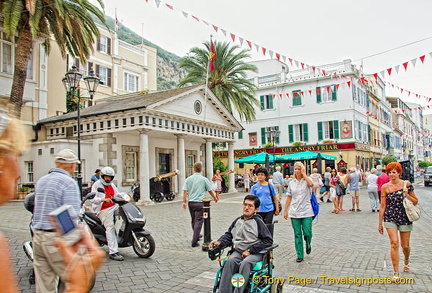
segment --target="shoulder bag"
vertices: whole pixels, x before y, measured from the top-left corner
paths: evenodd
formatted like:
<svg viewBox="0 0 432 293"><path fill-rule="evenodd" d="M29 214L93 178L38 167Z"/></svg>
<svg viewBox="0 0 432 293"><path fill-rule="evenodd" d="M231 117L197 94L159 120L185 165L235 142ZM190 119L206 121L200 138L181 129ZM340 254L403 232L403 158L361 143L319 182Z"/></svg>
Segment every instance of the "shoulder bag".
<svg viewBox="0 0 432 293"><path fill-rule="evenodd" d="M319 204L313 191L311 191L311 197L310 201L314 214L315 215L311 218L314 219L318 215L320 207L319 208Z"/></svg>
<svg viewBox="0 0 432 293"><path fill-rule="evenodd" d="M276 206L273 200L273 195L272 191L270 187L270 183L269 182L268 186L270 194L270 198L273 204L274 209L273 212L274 214L276 211ZM279 214L283 213L282 212L282 205L278 198L277 198L279 209Z"/></svg>
<svg viewBox="0 0 432 293"><path fill-rule="evenodd" d="M419 220L421 213L421 211L418 205L414 205L412 201L410 201L405 195L405 198L403 200L403 205L405 209L406 214L408 218L411 222ZM404 181L404 189L406 188L407 182L408 181Z"/></svg>

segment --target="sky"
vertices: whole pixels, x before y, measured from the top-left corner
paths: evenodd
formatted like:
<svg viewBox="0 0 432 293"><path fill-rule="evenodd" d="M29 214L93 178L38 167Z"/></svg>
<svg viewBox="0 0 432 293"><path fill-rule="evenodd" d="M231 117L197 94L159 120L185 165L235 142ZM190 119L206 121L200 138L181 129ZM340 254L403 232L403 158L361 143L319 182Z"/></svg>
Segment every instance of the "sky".
<svg viewBox="0 0 432 293"><path fill-rule="evenodd" d="M428 54L432 51L432 0L363 0L359 1L345 0L268 0L262 1L250 0L105 0L105 13L115 18L115 12L121 24L127 26L150 41L169 51L184 57L191 47L200 46L212 36L215 41L231 41L230 32L237 36L235 44L239 45L238 36L268 50L265 56L252 47L250 60L270 59L268 49L311 66L317 66L350 59L358 66L362 65L365 73L372 74L401 64L398 74L393 70L391 76L386 75L384 79L402 88L426 97L432 98L432 56ZM432 114L432 101L403 93L387 86L387 95L398 96L406 101L419 103L423 106L430 105L431 109L426 109L425 113ZM405 73L401 63L414 59L418 59L415 67L410 63ZM221 31L215 32L212 24L227 31L227 37ZM427 54L423 65L417 57ZM367 57L384 51L388 52L372 57ZM245 41L241 48L249 49ZM171 5L173 10L169 9L166 4ZM193 19L191 15L196 16L199 20ZM202 20L209 22L208 27ZM159 9L156 3L160 1ZM184 16L183 12L187 13L188 17Z"/></svg>

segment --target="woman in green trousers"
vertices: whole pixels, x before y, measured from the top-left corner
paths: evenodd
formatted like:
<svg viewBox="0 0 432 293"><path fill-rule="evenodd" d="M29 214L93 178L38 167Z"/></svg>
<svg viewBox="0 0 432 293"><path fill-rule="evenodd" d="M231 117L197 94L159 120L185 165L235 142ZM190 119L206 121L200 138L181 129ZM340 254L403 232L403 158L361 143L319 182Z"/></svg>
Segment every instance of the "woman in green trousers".
<svg viewBox="0 0 432 293"><path fill-rule="evenodd" d="M312 218L314 214L312 208L310 200L311 200L311 192L310 188L313 186L313 182L306 174L305 166L300 162L296 162L294 165L294 178L289 184L287 192L288 197L287 198L284 209L284 219L291 218L292 226L294 231L295 241L295 247L297 254L296 262L302 262L304 259L304 254L303 237L306 243L306 254L311 254L312 226Z"/></svg>

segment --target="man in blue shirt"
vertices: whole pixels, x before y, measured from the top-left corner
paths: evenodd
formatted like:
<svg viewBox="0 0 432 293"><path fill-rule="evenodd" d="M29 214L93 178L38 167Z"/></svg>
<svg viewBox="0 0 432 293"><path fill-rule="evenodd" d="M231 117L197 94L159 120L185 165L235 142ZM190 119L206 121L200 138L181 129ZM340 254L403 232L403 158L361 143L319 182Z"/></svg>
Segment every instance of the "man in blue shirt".
<svg viewBox="0 0 432 293"><path fill-rule="evenodd" d="M72 206L75 213L73 216L78 217L80 209L80 194L77 182L72 177L77 163L80 163L74 151L70 149L64 149L55 156L55 160L56 168L52 169L49 173L38 180L35 190L35 204L32 225L34 232L33 242L34 256L34 264L36 279L36 293L42 292L45 293L56 292L56 282L57 278L63 275L65 268L62 256L54 244L54 239L57 235L54 233L55 227L48 217L48 214L65 204Z"/></svg>
<svg viewBox="0 0 432 293"><path fill-rule="evenodd" d="M192 247L197 247L203 223L203 207L204 205L202 201L207 190L214 199L216 203L220 198L213 193L210 181L205 177L201 175L202 167L202 162L196 162L193 166L194 174L188 177L185 181L183 189L183 198L182 209L186 210L186 202L188 202L188 206L191 217L192 228L193 230Z"/></svg>
<svg viewBox="0 0 432 293"><path fill-rule="evenodd" d="M95 176L94 174L91 178L91 186L97 181L100 179L101 169L96 169L95 172Z"/></svg>

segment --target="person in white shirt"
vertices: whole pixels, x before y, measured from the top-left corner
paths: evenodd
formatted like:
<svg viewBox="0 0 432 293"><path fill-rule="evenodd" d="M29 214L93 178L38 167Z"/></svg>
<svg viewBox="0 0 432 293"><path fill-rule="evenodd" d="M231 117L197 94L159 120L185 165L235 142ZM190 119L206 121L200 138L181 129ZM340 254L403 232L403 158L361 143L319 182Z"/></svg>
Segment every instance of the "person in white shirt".
<svg viewBox="0 0 432 293"><path fill-rule="evenodd" d="M281 201L284 187L284 181L282 173L280 172L281 168L282 167L278 166L276 168L276 172L273 173L273 180L272 182L275 188L275 189L280 202Z"/></svg>
<svg viewBox="0 0 432 293"><path fill-rule="evenodd" d="M379 212L379 206L378 189L377 180L378 176L376 174L377 169L373 168L372 167L371 174L366 178L368 187L367 186L370 202L370 206L372 210L372 212Z"/></svg>

